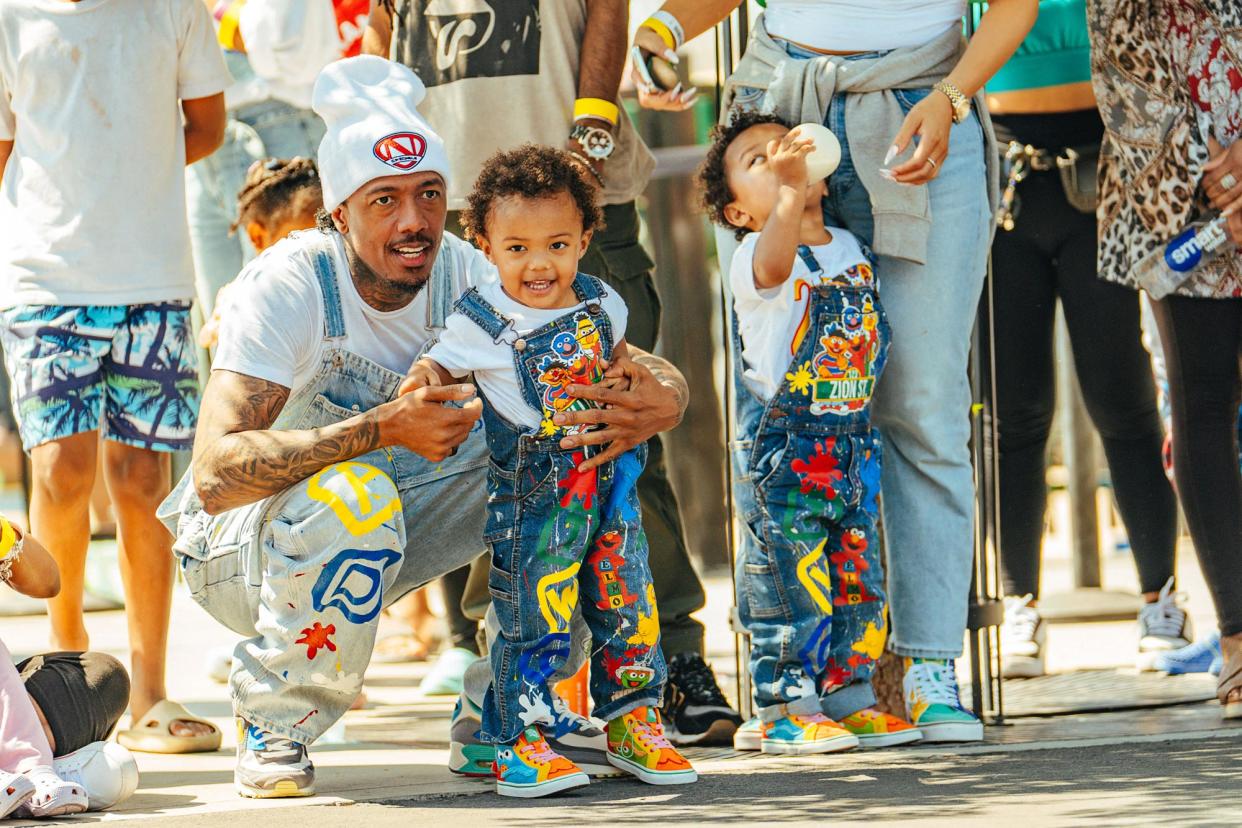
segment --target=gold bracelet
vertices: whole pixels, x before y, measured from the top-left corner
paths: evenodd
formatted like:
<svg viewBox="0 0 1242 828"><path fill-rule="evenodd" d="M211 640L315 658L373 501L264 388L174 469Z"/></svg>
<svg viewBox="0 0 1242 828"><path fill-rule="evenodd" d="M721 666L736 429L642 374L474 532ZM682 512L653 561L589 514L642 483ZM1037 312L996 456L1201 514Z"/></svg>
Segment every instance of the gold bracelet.
<svg viewBox="0 0 1242 828"><path fill-rule="evenodd" d="M574 121L589 117L604 120L614 126L618 123L619 115L619 108L615 103L597 98L578 98L574 105Z"/></svg>

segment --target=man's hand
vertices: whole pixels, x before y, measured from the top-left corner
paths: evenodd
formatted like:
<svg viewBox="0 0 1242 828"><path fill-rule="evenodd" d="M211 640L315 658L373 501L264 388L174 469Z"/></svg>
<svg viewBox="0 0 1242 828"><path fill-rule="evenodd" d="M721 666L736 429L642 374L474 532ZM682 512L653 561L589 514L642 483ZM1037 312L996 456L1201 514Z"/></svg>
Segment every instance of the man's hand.
<svg viewBox="0 0 1242 828"><path fill-rule="evenodd" d="M482 413L482 401L475 396L475 388L471 383L445 386L423 386L404 394L376 409L379 416L380 444L387 446L402 446L432 462L440 462L453 454L457 448L467 437ZM461 408L443 405L448 402L466 402Z"/></svg>
<svg viewBox="0 0 1242 828"><path fill-rule="evenodd" d="M552 420L558 425L604 424L604 428L563 438L560 443L562 448L609 444L608 448L581 464L578 470L585 471L608 462L659 433L673 428L681 422L683 410L679 393L671 387L657 380L648 368L628 358L614 360L604 378L628 382L628 391L607 387L607 382L591 385L571 385L567 390L571 396L594 401L606 407L559 413Z"/></svg>
<svg viewBox="0 0 1242 828"><path fill-rule="evenodd" d="M442 385L440 377L436 370L424 361L420 360L413 364L398 387L397 397L404 396L420 388L438 386Z"/></svg>

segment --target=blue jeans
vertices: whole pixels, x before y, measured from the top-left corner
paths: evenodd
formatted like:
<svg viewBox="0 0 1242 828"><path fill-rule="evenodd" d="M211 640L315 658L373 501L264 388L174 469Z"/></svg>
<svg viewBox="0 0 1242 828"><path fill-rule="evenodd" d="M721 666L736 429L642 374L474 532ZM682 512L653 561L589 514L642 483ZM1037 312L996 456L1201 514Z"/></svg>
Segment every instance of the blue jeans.
<svg viewBox="0 0 1242 828"><path fill-rule="evenodd" d="M199 307L205 318L213 312L217 291L234 278L255 253L243 227L231 234L230 228L237 217L237 195L245 181L247 170L254 161L268 157L287 158L298 156L314 158L325 129L321 120L313 112L273 100L230 111L224 144L211 155L186 168L187 209L196 275L196 292Z"/></svg>
<svg viewBox="0 0 1242 828"><path fill-rule="evenodd" d="M966 121L952 127L948 154L937 176L928 184L932 222L926 265L882 255L875 264L894 338L887 368L876 389L873 421L884 437L883 508L891 621L889 648L899 655L928 658L955 658L961 654L966 622L974 541L974 479L969 447L971 394L968 377L970 340L986 270L993 221L988 202L983 133L974 113ZM870 245L874 228L870 197L855 173L846 134L844 93L832 100L824 122L842 141L842 163L829 179L824 221L848 229ZM930 89L894 90L899 103L906 112L930 93ZM811 56L790 45L791 57Z"/></svg>
<svg viewBox="0 0 1242 828"><path fill-rule="evenodd" d="M667 671L659 646L659 625L635 485L646 455L643 446L594 471L579 473L575 467L583 456L525 437L515 441L508 456L498 456L496 435L488 435L493 454L488 475L488 521L484 538L492 552L489 585L500 630L490 652L494 683L484 702L481 738L501 744L512 743L527 724L554 724L549 680L570 656L571 622L576 604L592 636L590 684L595 716L606 721L642 705L659 705Z"/></svg>
<svg viewBox="0 0 1242 828"><path fill-rule="evenodd" d="M876 703L869 679L885 641L884 588L875 518L881 462L880 442L874 431L828 435L770 430L756 439L748 472L754 506L745 517L749 536L737 563L737 598L740 616L752 638L750 665L756 704L765 718L784 716L783 708L794 714L823 713L836 720Z"/></svg>
<svg viewBox="0 0 1242 828"><path fill-rule="evenodd" d="M928 186L933 220L926 265L881 255L876 265L894 338L888 364L876 391L874 421L885 441L886 453L882 476L883 506L892 624L890 648L899 655L932 658L954 658L962 654L974 544L974 477L969 447L971 392L968 377L970 342L985 274L992 220L987 198L983 134L974 114L951 130L949 154ZM874 223L869 196L855 174L847 141L842 142L842 163L830 179L825 218L870 242ZM825 124L839 135L845 135L844 95L831 103ZM906 111L928 94L930 90L897 90L896 96Z"/></svg>

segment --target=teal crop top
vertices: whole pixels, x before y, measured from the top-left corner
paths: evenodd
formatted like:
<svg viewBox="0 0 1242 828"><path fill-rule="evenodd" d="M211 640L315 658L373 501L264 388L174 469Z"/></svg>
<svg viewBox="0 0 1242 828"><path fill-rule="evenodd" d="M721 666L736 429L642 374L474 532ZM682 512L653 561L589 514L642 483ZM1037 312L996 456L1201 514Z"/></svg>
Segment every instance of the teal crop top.
<svg viewBox="0 0 1242 828"><path fill-rule="evenodd" d="M1040 0L1038 18L1033 28L1012 57L985 86L988 93L1039 88L1090 80L1090 57L1085 4L1085 0Z"/></svg>

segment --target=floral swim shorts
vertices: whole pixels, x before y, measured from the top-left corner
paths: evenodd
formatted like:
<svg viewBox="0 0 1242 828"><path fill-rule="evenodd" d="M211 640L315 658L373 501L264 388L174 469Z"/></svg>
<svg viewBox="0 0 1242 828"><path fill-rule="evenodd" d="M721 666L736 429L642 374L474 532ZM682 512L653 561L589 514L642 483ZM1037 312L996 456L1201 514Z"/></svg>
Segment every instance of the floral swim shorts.
<svg viewBox="0 0 1242 828"><path fill-rule="evenodd" d="M44 443L99 429L107 440L158 451L189 450L192 446L199 405L198 357L191 331L189 301L171 301L147 304L92 306L23 305L0 312L0 339L12 385L12 402L24 446L28 451Z"/></svg>

